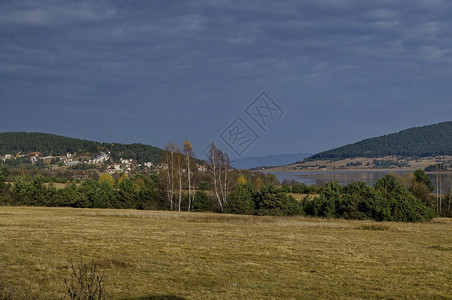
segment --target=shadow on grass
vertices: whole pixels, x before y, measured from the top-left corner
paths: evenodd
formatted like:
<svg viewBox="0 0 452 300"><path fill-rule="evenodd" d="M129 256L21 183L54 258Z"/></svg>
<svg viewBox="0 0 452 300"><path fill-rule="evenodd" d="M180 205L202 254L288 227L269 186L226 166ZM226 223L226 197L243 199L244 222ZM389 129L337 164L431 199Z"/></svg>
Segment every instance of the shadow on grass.
<svg viewBox="0 0 452 300"><path fill-rule="evenodd" d="M125 300L185 300L186 298L174 295L148 295L150 296L145 296L133 298L128 298Z"/></svg>

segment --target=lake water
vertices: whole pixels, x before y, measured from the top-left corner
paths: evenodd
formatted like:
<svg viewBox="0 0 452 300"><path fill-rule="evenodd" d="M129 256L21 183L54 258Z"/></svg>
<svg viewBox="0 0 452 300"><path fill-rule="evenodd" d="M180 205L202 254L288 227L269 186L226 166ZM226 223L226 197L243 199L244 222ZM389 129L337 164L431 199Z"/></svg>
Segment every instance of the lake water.
<svg viewBox="0 0 452 300"><path fill-rule="evenodd" d="M360 181L364 182L368 185L372 185L376 183L378 179L382 178L390 172L386 171L380 171L376 170L374 171L335 171L301 172L272 172L281 182L285 179L289 180L293 179L298 182L308 185L312 185L326 183L332 181L336 181L341 185L346 185L353 182ZM451 174L442 174L443 188L446 187L447 189L451 179ZM395 170L391 173L402 175L412 173L412 171L399 171ZM434 186L435 184L435 174L427 174L430 178Z"/></svg>

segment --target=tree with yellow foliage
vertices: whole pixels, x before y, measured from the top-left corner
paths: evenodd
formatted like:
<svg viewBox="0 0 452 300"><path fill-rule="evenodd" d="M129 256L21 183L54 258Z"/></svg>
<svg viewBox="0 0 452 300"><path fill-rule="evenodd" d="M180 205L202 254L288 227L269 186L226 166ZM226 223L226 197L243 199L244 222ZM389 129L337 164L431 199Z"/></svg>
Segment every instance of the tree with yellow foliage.
<svg viewBox="0 0 452 300"><path fill-rule="evenodd" d="M102 173L99 179L99 184L103 184L101 183L106 182L109 186L113 187L114 186L115 182L112 176L108 173L104 172L105 173Z"/></svg>
<svg viewBox="0 0 452 300"><path fill-rule="evenodd" d="M118 178L117 182L117 186L120 186L123 181L128 179L129 178L127 173L125 173L119 178Z"/></svg>
<svg viewBox="0 0 452 300"><path fill-rule="evenodd" d="M241 175L237 178L236 183L239 185L245 185L247 184L247 180L244 175Z"/></svg>
<svg viewBox="0 0 452 300"><path fill-rule="evenodd" d="M264 184L261 178L259 177L257 177L254 183L254 187L256 191L260 191L261 189L264 185Z"/></svg>

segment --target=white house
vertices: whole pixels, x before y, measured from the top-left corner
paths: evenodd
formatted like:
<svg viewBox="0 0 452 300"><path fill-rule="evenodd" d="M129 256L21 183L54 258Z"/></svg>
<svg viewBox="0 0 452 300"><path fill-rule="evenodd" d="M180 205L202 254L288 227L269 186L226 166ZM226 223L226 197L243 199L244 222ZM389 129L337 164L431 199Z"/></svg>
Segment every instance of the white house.
<svg viewBox="0 0 452 300"><path fill-rule="evenodd" d="M123 164L129 165L130 164L133 162L133 159L126 159L120 158L120 163Z"/></svg>
<svg viewBox="0 0 452 300"><path fill-rule="evenodd" d="M207 171L207 166L205 165L199 165L198 163L197 168L199 172L203 172Z"/></svg>
<svg viewBox="0 0 452 300"><path fill-rule="evenodd" d="M95 157L90 160L89 159L89 164L95 164L102 163L108 160L109 160L109 156L106 154L102 152L101 153L101 154Z"/></svg>

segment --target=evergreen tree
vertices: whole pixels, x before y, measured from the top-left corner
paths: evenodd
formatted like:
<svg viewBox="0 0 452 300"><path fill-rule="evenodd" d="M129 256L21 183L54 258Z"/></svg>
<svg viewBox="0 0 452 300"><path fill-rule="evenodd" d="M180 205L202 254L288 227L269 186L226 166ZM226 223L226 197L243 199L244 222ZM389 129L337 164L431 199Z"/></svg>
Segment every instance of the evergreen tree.
<svg viewBox="0 0 452 300"><path fill-rule="evenodd" d="M197 212L201 212L212 211L212 204L211 200L204 190L199 190L195 193L194 198L193 207L192 211Z"/></svg>
<svg viewBox="0 0 452 300"><path fill-rule="evenodd" d="M117 191L117 199L116 203L117 207L114 208L138 208L138 193L134 186L132 181L128 179L124 179L121 183L118 190Z"/></svg>
<svg viewBox="0 0 452 300"><path fill-rule="evenodd" d="M301 214L302 210L301 206L292 196L288 196L287 193L281 191L277 189L271 185L266 185L261 188L254 196L255 207L257 215L264 215L285 216Z"/></svg>
<svg viewBox="0 0 452 300"><path fill-rule="evenodd" d="M234 214L253 214L255 210L254 209L254 203L252 197L252 187L247 184L237 184L229 195L228 200L224 207L224 212Z"/></svg>

